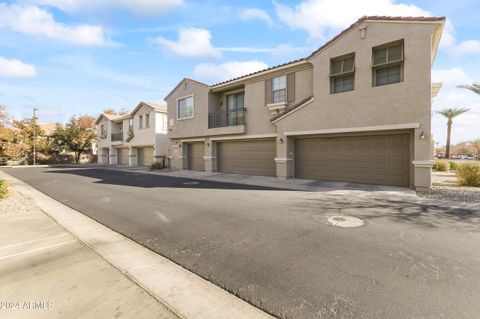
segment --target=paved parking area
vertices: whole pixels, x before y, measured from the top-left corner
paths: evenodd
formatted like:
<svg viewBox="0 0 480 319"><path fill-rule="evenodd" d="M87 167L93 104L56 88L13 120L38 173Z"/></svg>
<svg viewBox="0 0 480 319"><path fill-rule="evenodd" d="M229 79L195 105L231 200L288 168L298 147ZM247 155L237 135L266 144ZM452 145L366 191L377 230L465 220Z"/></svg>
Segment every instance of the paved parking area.
<svg viewBox="0 0 480 319"><path fill-rule="evenodd" d="M312 192L284 190L263 187L194 180L102 169L76 168L27 168L5 169L8 173L28 183L39 190L136 241L268 312L280 318L476 318L480 310L480 211L472 208L450 208L444 205L424 204ZM342 223L349 215L364 222L361 227L336 227L331 221Z"/></svg>

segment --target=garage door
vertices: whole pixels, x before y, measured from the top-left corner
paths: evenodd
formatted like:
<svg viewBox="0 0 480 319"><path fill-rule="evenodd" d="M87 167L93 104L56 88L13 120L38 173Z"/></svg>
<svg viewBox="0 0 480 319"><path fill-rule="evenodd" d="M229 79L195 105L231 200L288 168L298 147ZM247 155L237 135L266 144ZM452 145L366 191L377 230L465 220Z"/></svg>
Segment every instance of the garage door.
<svg viewBox="0 0 480 319"><path fill-rule="evenodd" d="M204 171L205 166L204 163L204 152L205 148L203 142L199 143L194 143L188 144L188 169L191 170Z"/></svg>
<svg viewBox="0 0 480 319"><path fill-rule="evenodd" d="M138 165L141 166L151 166L153 162L153 156L154 152L153 151L153 147L147 147L143 148L138 148Z"/></svg>
<svg viewBox="0 0 480 319"><path fill-rule="evenodd" d="M118 164L121 165L128 165L129 163L129 152L128 148L117 149L118 159Z"/></svg>
<svg viewBox="0 0 480 319"><path fill-rule="evenodd" d="M238 141L220 142L217 146L218 171L226 173L231 173L266 176L275 176L275 162L274 160L276 152L276 145L274 140L260 140L256 141Z"/></svg>
<svg viewBox="0 0 480 319"><path fill-rule="evenodd" d="M358 136L313 138L303 139L296 139L295 144L295 177L300 178L326 180L386 185L409 186L410 148L410 134Z"/></svg>

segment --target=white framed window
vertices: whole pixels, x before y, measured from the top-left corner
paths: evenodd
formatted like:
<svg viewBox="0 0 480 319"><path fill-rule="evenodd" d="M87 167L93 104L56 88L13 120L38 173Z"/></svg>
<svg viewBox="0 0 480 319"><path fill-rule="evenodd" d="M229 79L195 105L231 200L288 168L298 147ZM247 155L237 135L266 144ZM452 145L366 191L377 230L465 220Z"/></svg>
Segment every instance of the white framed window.
<svg viewBox="0 0 480 319"><path fill-rule="evenodd" d="M162 115L162 131L166 132L168 129L168 119L167 115Z"/></svg>
<svg viewBox="0 0 480 319"><path fill-rule="evenodd" d="M133 129L134 123L133 119L129 119L128 122L129 129L129 133L133 133Z"/></svg>
<svg viewBox="0 0 480 319"><path fill-rule="evenodd" d="M106 138L107 134L107 125L108 124L104 123L102 125L101 123L100 130L100 137L102 138Z"/></svg>
<svg viewBox="0 0 480 319"><path fill-rule="evenodd" d="M379 86L403 82L404 45L403 47L403 41L396 41L396 42L373 48L372 57L372 86Z"/></svg>
<svg viewBox="0 0 480 319"><path fill-rule="evenodd" d="M139 129L143 129L143 115L139 115Z"/></svg>
<svg viewBox="0 0 480 319"><path fill-rule="evenodd" d="M181 98L177 100L177 119L184 119L193 118L194 116L194 95L182 98Z"/></svg>
<svg viewBox="0 0 480 319"><path fill-rule="evenodd" d="M145 128L149 128L150 126L150 116L149 114L145 114Z"/></svg>
<svg viewBox="0 0 480 319"><path fill-rule="evenodd" d="M354 90L355 62L355 56L352 54L337 58L331 60L330 65L330 72L331 92L332 94L350 91Z"/></svg>
<svg viewBox="0 0 480 319"><path fill-rule="evenodd" d="M287 77L288 76L284 75L282 76L274 77L272 80L272 101L273 103L277 103L286 102L287 98Z"/></svg>

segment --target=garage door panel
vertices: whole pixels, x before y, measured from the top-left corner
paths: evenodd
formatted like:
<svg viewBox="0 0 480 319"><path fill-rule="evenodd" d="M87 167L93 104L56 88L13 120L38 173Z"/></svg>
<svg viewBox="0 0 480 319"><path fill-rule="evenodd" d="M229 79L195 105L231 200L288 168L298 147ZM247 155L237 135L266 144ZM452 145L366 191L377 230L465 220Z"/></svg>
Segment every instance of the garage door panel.
<svg viewBox="0 0 480 319"><path fill-rule="evenodd" d="M143 148L138 148L137 151L138 165L141 166L151 166L153 162L153 156L154 152L153 147L141 147Z"/></svg>
<svg viewBox="0 0 480 319"><path fill-rule="evenodd" d="M396 134L393 135L350 136L321 138L296 139L295 144L295 177L302 178L363 183L409 186L409 159L410 155L409 134Z"/></svg>
<svg viewBox="0 0 480 319"><path fill-rule="evenodd" d="M274 160L276 152L275 144L275 140L259 140L257 141L240 141L218 142L217 147L218 171L228 173L269 176L275 176L275 164Z"/></svg>
<svg viewBox="0 0 480 319"><path fill-rule="evenodd" d="M194 143L188 144L188 170L204 171L205 167L204 160L204 154L205 150L204 143L203 142L199 143Z"/></svg>
<svg viewBox="0 0 480 319"><path fill-rule="evenodd" d="M118 158L118 164L123 165L128 165L129 163L129 152L128 148L122 148L124 149L119 149L117 150Z"/></svg>

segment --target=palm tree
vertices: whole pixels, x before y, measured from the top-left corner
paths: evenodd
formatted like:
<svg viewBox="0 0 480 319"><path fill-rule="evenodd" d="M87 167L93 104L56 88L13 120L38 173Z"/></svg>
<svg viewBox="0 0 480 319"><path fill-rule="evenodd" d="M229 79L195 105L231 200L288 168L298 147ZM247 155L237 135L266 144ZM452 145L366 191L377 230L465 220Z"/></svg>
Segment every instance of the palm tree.
<svg viewBox="0 0 480 319"><path fill-rule="evenodd" d="M462 88L464 88L470 90L475 93L479 95L480 95L480 84L478 83L474 83L471 85L461 85L457 87Z"/></svg>
<svg viewBox="0 0 480 319"><path fill-rule="evenodd" d="M435 112L444 116L448 119L447 124L447 132L446 151L446 158L450 158L450 143L451 133L452 119L470 110L471 109L465 108L446 108L437 111Z"/></svg>

